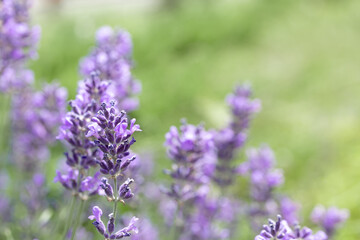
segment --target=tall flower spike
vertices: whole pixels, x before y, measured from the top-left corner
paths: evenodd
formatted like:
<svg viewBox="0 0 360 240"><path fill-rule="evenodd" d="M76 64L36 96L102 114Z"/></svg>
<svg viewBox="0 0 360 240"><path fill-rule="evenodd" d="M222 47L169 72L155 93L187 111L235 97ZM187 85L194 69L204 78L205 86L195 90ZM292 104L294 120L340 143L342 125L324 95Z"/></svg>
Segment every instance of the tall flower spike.
<svg viewBox="0 0 360 240"><path fill-rule="evenodd" d="M169 189L161 190L166 193L169 198L169 202L165 202L163 207L168 206L172 206L171 213L167 212L164 216L165 219L171 218L175 225L183 230L180 234L179 239L203 239L199 236L204 236L202 231L197 231L195 227L199 221L204 224L205 211L195 211L205 204L206 195L208 194L210 180L213 173L216 162L216 154L212 137L212 134L206 131L202 125L195 126L183 122L181 128L171 127L166 136L166 145L169 158L174 162L171 170L164 171L173 178L173 183ZM171 205L172 200L176 205Z"/></svg>
<svg viewBox="0 0 360 240"><path fill-rule="evenodd" d="M129 112L135 110L138 106L138 99L134 96L142 90L139 81L135 80L131 74L132 63L131 59L132 51L132 44L130 35L128 32L119 30L115 31L110 26L106 26L99 29L96 35L96 46L87 57L82 60L80 66L80 73L86 77L90 75L92 71L97 71L100 75L100 77L110 82L111 82L109 93L112 99L116 99L116 100L121 108Z"/></svg>
<svg viewBox="0 0 360 240"><path fill-rule="evenodd" d="M40 27L31 27L29 23L29 14L28 14L30 5L28 0L21 1L19 0L3 0L0 5L0 50L1 54L0 59L0 91L6 92L12 90L20 89L33 81L33 75L31 71L25 69L25 65L26 61L37 56L37 45L40 35Z"/></svg>
<svg viewBox="0 0 360 240"><path fill-rule="evenodd" d="M31 87L23 88L21 93L17 93L13 95L13 100L11 112L13 137L12 141L13 151L13 159L19 168L25 170L29 173L36 171L39 171L40 165L49 158L49 152L48 147L53 144L64 113L66 108L66 103L67 91L57 84L46 84L41 91L34 91Z"/></svg>
<svg viewBox="0 0 360 240"><path fill-rule="evenodd" d="M281 171L274 168L275 162L274 154L270 148L266 146L263 146L258 149L250 149L247 153L248 161L244 162L239 166L237 171L241 174L250 176L251 188L251 194L253 199L257 201L264 202L268 200L271 196L273 188L280 185L283 183L283 175Z"/></svg>
<svg viewBox="0 0 360 240"><path fill-rule="evenodd" d="M229 186L233 182L236 175L235 167L233 162L236 154L239 149L242 148L247 138L247 131L250 121L255 113L260 112L261 104L258 99L252 99L252 94L250 86L242 85L235 88L234 92L227 97L227 102L231 110L232 115L231 117L231 121L228 126L218 131L213 131L216 148L218 149L218 162L214 179L217 184L223 187Z"/></svg>

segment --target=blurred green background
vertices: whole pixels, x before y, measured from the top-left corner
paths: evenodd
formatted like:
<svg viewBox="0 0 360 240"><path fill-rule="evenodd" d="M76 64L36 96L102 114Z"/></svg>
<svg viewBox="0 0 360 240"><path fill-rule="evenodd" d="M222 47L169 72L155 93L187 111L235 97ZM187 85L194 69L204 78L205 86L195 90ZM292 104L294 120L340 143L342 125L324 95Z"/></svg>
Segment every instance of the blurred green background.
<svg viewBox="0 0 360 240"><path fill-rule="evenodd" d="M74 98L79 78L77 66L79 59L87 54L94 43L94 33L99 26L108 25L124 28L132 34L134 44L135 76L142 81L143 91L140 97L140 108L134 114L144 131L138 135L136 150L152 149L157 153L155 161L156 176L162 178L161 170L170 165L162 146L164 135L171 125L179 125L179 120L184 117L194 124L204 121L209 128L225 126L229 116L224 99L237 83L250 82L256 97L262 99L263 109L252 124L248 146L257 146L262 143L267 143L273 148L278 160L278 166L285 170L286 184L280 189L302 204L304 222L308 223L310 210L319 202L327 206L333 205L351 209L351 217L336 239L360 240L360 207L360 160L360 106L359 102L360 88L360 0L306 0L296 1L280 0L268 1L262 0L184 1L165 6L147 3L146 7L127 9L126 5L114 8L103 3L103 7L92 8L85 3L76 5L76 11L71 6L70 0L65 7L41 8L35 12L34 22L43 28L38 60L31 63L39 83L56 79L70 91L70 98ZM49 178L54 176L54 170L49 170Z"/></svg>

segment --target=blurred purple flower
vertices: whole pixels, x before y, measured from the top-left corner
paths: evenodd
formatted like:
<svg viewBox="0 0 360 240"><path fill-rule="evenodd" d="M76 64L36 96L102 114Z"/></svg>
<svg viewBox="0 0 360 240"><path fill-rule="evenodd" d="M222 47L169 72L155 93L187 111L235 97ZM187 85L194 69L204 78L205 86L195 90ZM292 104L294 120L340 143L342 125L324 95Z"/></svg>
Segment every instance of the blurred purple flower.
<svg viewBox="0 0 360 240"><path fill-rule="evenodd" d="M126 237L128 237L132 235L132 233L137 233L138 231L137 227L135 225L138 220L138 218L134 217L132 218L127 226L120 230L114 233L113 234L114 228L114 218L112 214L109 215L109 221L106 228L101 218L103 213L101 209L97 206L93 207L93 214L88 217L90 220L94 220L93 225L97 228L98 232L102 235L107 239L120 239Z"/></svg>
<svg viewBox="0 0 360 240"><path fill-rule="evenodd" d="M344 223L349 217L349 211L346 209L339 209L335 207L329 207L327 210L323 205L319 205L314 208L312 213L311 216L311 220L318 225L323 228L323 229L329 237L332 237L336 232L336 231L340 225Z"/></svg>
<svg viewBox="0 0 360 240"><path fill-rule="evenodd" d="M29 24L29 9L30 5L28 0L21 1L19 0L3 0L0 5L0 20L1 24L0 29L0 50L1 54L0 59L0 91L6 92L7 91L17 90L28 85L32 80L32 74L29 70L25 70L25 64L27 60L37 57L37 44L40 37L40 27L31 27Z"/></svg>
<svg viewBox="0 0 360 240"><path fill-rule="evenodd" d="M28 172L34 172L45 161L49 159L49 152L48 147L53 144L59 127L66 108L66 100L67 94L66 90L55 83L55 84L46 84L41 91L35 91L29 87L23 89L21 93L14 94L11 112L13 136L12 142L13 154L13 159L19 168L27 171Z"/></svg>
<svg viewBox="0 0 360 240"><path fill-rule="evenodd" d="M108 92L112 99L116 99L121 109L129 112L135 110L138 106L138 99L134 96L141 91L141 86L139 82L133 78L131 74L132 62L131 63L132 47L132 43L130 35L128 32L119 30L115 32L110 26L106 26L99 29L96 34L96 46L87 57L82 60L80 66L80 72L86 77L90 76L91 73L95 71L99 73L100 77L110 83Z"/></svg>

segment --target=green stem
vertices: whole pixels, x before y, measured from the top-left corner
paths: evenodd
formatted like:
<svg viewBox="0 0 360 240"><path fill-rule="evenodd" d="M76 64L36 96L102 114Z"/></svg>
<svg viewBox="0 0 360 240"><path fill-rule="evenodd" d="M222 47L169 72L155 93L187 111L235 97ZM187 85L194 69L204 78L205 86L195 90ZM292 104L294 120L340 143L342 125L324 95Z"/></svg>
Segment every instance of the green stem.
<svg viewBox="0 0 360 240"><path fill-rule="evenodd" d="M114 194L115 196L113 209L114 225L115 223L117 211L117 199L118 201L117 196L117 178L115 175L114 180Z"/></svg>
<svg viewBox="0 0 360 240"><path fill-rule="evenodd" d="M74 207L76 200L76 195L73 195L71 202L70 209L69 213L68 211L68 215L65 225L66 223L62 237L63 235L65 240L66 238L66 236L69 230L69 228L73 218L72 219Z"/></svg>
<svg viewBox="0 0 360 240"><path fill-rule="evenodd" d="M84 205L85 201L83 199L82 201L81 199L80 204L79 210L77 214L77 219L76 219L72 233L71 240L74 240L75 238L76 231L78 227L79 223L81 219L81 217L83 210L85 203Z"/></svg>

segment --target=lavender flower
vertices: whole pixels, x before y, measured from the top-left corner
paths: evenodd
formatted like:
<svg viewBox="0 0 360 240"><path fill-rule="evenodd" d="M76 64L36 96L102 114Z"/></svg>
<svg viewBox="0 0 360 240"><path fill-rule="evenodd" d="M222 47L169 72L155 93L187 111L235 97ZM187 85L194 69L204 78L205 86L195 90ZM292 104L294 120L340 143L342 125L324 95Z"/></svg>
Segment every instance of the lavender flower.
<svg viewBox="0 0 360 240"><path fill-rule="evenodd" d="M88 176L83 179L80 178L80 183L79 180L79 171L73 169L69 167L67 167L67 172L62 174L59 170L56 171L56 175L54 179L54 182L60 182L65 188L69 190L73 190L73 194L77 194L78 193L81 199L86 200L87 200L89 196L94 196L92 195L98 194L101 186L100 174L99 172L95 173L93 177L92 176Z"/></svg>
<svg viewBox="0 0 360 240"><path fill-rule="evenodd" d="M101 218L101 217L103 213L101 209L97 206L96 206L94 207L93 208L93 215L89 216L90 221L91 220L96 220L92 223L96 228L100 234L104 236L106 240L111 239L121 239L125 237L128 237L132 235L132 233L137 233L138 231L137 226L136 228L135 224L138 220L138 218L134 217L132 218L127 226L118 231L114 233L115 226L114 225L114 218L113 214L109 214L109 219L106 227Z"/></svg>
<svg viewBox="0 0 360 240"><path fill-rule="evenodd" d="M311 215L311 217L312 221L322 227L328 236L331 237L336 233L336 231L340 225L344 223L349 217L349 211L346 209L339 209L335 207L331 207L327 209L323 206L319 205L314 208L314 209Z"/></svg>
<svg viewBox="0 0 360 240"><path fill-rule="evenodd" d="M290 225L294 225L298 223L298 216L299 204L296 203L291 200L290 198L286 197L282 197L279 202L279 207L281 214L281 215Z"/></svg>
<svg viewBox="0 0 360 240"><path fill-rule="evenodd" d="M150 220L145 218L144 218L139 221L139 228L138 226L139 231L138 234L135 234L131 235L131 240L144 240L142 239L151 240L158 240L159 238L157 230L152 224Z"/></svg>
<svg viewBox="0 0 360 240"><path fill-rule="evenodd" d="M232 115L232 120L228 126L218 131L213 131L215 143L218 153L218 163L216 167L216 172L214 179L216 183L223 187L230 185L233 181L236 174L234 163L233 163L236 152L243 146L247 138L247 134L246 131L249 126L250 121L254 114L260 110L261 106L259 99L251 99L252 95L250 87L246 85L235 87L234 93L227 96L227 101L231 109Z"/></svg>
<svg viewBox="0 0 360 240"><path fill-rule="evenodd" d="M297 225L294 230L289 227L288 223L284 220L278 214L277 221L272 221L274 220L269 219L269 224L263 226L263 229L260 234L255 237L255 240L275 240L279 239L286 240L296 239L301 240L299 239L306 240L327 240L326 234L320 231L314 234L312 230L306 227L302 228L302 229Z"/></svg>
<svg viewBox="0 0 360 240"><path fill-rule="evenodd" d="M212 176L216 162L216 153L214 147L214 143L211 134L204 129L202 125L196 126L183 123L179 130L175 127L171 127L169 132L166 135L166 140L165 145L167 148L169 158L174 162L171 170L164 171L173 178L173 183L169 189L163 189L169 198L173 200L176 204L171 204L170 200L164 206L171 207L170 211L164 215L164 219L173 219L175 228L178 229L179 239L206 239L207 233L200 229L200 225L212 225L211 220L204 215L209 210L204 206L210 206L204 204L207 195L209 191L208 185Z"/></svg>
<svg viewBox="0 0 360 240"><path fill-rule="evenodd" d="M271 198L272 190L283 183L283 175L281 170L274 168L275 163L275 159L273 153L270 148L266 146L263 146L258 149L250 149L247 153L248 160L240 165L238 168L238 172L241 174L250 176L251 190L251 195L253 199L257 201L264 202Z"/></svg>
<svg viewBox="0 0 360 240"><path fill-rule="evenodd" d="M40 27L31 27L29 24L29 7L30 5L28 1L12 0L3 0L0 5L0 50L1 54L0 59L0 91L5 91L18 89L27 85L32 81L32 73L24 68L24 65L27 60L36 57L36 51L37 45L40 35Z"/></svg>
<svg viewBox="0 0 360 240"><path fill-rule="evenodd" d="M173 177L171 178L185 180L191 182L203 183L209 181L209 177L213 174L215 165L215 156L213 139L211 134L203 129L202 125L197 126L186 124L185 121L178 131L176 127L171 127L169 132L166 135L166 140L165 145L168 149L168 155L174 162L172 169L165 172Z"/></svg>
<svg viewBox="0 0 360 240"><path fill-rule="evenodd" d="M131 136L137 131L141 131L140 126L135 123L136 119L132 119L129 124L125 111L117 113L115 107L115 102L111 102L111 106L107 108L105 103L101 104L101 109L98 114L94 117L92 119L93 124L90 124L91 128L85 137L95 137L95 143L102 153L103 157L97 162L100 166L100 171L104 174L108 174L115 176L126 170L135 158L135 156L130 157L130 146L135 143L135 139Z"/></svg>
<svg viewBox="0 0 360 240"><path fill-rule="evenodd" d="M138 100L133 96L141 91L141 86L139 82L132 77L131 72L132 64L131 62L132 46L131 38L129 33L125 31L114 31L110 26L106 26L99 29L96 35L96 46L89 55L83 59L80 65L80 71L85 77L89 76L92 72L97 71L102 79L110 82L109 93L112 99L116 99L116 100L121 108L129 112L136 109L138 106Z"/></svg>
<svg viewBox="0 0 360 240"><path fill-rule="evenodd" d="M39 165L49 158L49 152L48 147L53 144L62 117L65 112L66 101L67 93L65 89L56 84L49 84L44 86L41 91L36 92L30 88L23 89L21 93L18 93L13 96L12 115L13 143L12 142L13 152L13 159L17 164L18 167L29 173L39 169Z"/></svg>

